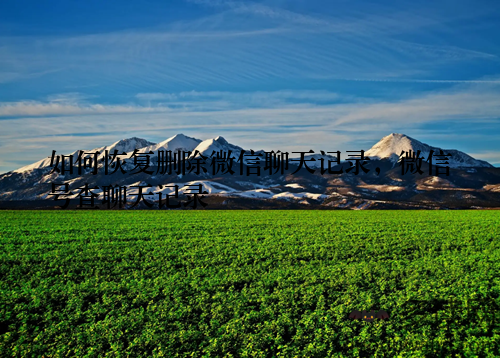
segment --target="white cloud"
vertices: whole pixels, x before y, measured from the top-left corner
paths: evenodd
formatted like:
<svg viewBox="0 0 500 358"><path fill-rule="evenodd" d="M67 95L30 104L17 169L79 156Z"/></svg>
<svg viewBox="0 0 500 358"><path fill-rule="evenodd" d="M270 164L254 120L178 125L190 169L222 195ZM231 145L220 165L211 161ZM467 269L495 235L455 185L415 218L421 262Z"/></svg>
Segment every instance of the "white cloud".
<svg viewBox="0 0 500 358"><path fill-rule="evenodd" d="M396 102L385 102L364 105L354 108L339 116L332 125L336 127L342 125L371 121L380 121L390 123L401 121L408 123L420 123L441 120L471 120L478 121L483 119L500 118L500 86L495 84L473 84L439 92L435 92Z"/></svg>
<svg viewBox="0 0 500 358"><path fill-rule="evenodd" d="M500 151L482 151L484 152L480 152L468 153L468 154L475 158L487 161L493 164L500 164Z"/></svg>
<svg viewBox="0 0 500 358"><path fill-rule="evenodd" d="M336 93L324 90L283 90L269 92L265 91L243 92L205 91L191 91L176 93L140 93L136 95L137 99L148 101L166 101L169 103L179 103L179 101L199 102L204 100L211 101L224 101L227 103L231 102L241 107L248 105L254 105L261 106L281 104L293 102L304 102L308 103L325 102L329 102L338 100L340 96Z"/></svg>
<svg viewBox="0 0 500 358"><path fill-rule="evenodd" d="M63 101L56 100L51 102L28 101L14 102L8 102L0 103L0 117L50 116L73 115L97 115L104 114L137 113L160 112L166 112L170 109L162 107L144 107L133 105L113 105L91 104L87 104L67 103Z"/></svg>
<svg viewBox="0 0 500 358"><path fill-rule="evenodd" d="M287 90L270 92L245 92L195 91L175 93L139 93L136 97L141 103L146 100L147 104L102 104L90 103L77 93L64 94L52 96L48 102L34 101L6 102L0 104L0 117L19 117L36 116L40 117L59 116L76 116L122 114L136 114L141 116L145 114L160 113L171 118L206 120L226 125L235 125L249 123L299 124L304 123L323 126L330 129L337 129L354 123L361 124L386 123L392 125L399 121L407 123L422 123L440 120L484 120L500 117L500 85L493 83L460 84L448 90L437 91L403 100L377 102L373 100L340 97L337 93L326 91Z"/></svg>

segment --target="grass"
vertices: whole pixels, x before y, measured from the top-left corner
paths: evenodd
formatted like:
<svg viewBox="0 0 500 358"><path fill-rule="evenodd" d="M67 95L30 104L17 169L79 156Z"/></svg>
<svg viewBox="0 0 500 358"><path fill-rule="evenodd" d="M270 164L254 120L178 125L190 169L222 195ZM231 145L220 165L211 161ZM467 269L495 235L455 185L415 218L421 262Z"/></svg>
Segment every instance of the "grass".
<svg viewBox="0 0 500 358"><path fill-rule="evenodd" d="M500 357L500 213L495 211L57 211L0 211L0 357L362 357ZM351 310L383 309L389 312L389 320L369 322L348 320Z"/></svg>

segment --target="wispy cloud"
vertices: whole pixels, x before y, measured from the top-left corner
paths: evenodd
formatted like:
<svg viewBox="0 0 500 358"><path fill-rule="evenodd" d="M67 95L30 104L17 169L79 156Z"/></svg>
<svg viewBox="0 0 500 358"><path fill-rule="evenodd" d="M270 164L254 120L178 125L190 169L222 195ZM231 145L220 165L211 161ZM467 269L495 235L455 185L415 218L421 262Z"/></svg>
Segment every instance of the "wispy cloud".
<svg viewBox="0 0 500 358"><path fill-rule="evenodd" d="M66 103L57 101L46 103L34 101L20 101L22 102L4 103L0 103L0 117L21 117L34 116L38 117L43 116L80 115L96 115L109 114L132 113L163 112L169 111L169 109L164 107L145 107L133 105L113 105L91 104L78 104Z"/></svg>
<svg viewBox="0 0 500 358"><path fill-rule="evenodd" d="M472 157L487 161L495 165L500 165L500 151L485 151L483 152L479 152L469 153Z"/></svg>
<svg viewBox="0 0 500 358"><path fill-rule="evenodd" d="M135 95L136 101L125 105L94 103L88 101L93 97L86 97L77 93L62 94L50 96L47 101L27 101L0 103L0 117L55 116L82 116L100 114L131 114L164 113L170 116L217 118L227 124L240 123L247 117L261 116L263 120L284 118L291 119L291 124L302 121L309 116L309 123L317 123L333 129L352 124L376 121L393 124L403 120L415 123L433 122L439 120L482 120L500 117L500 87L497 80L475 83L461 83L449 89L435 91L401 100L387 101L351 96L341 96L337 93L323 90L297 90L238 92L212 91L192 91L173 93L140 93ZM229 122L225 121L228 116L236 116Z"/></svg>
<svg viewBox="0 0 500 358"><path fill-rule="evenodd" d="M195 1L222 9L220 13L189 21L184 20L158 28L68 36L0 37L0 67L5 71L0 81L11 82L26 76L45 73L54 67L67 69L50 77L69 86L97 83L113 91L128 94L132 91L151 93L152 89L177 88L206 88L231 85L242 88L271 81L293 81L325 77L334 78L400 78L410 71L420 72L430 80L442 66L469 61L498 61L497 54L478 48L465 48L459 34L449 33L451 26L446 23L469 16L473 8L425 13L413 4L407 11L403 6L393 9L381 5L377 8L368 3L355 11L347 6L334 8L324 14L303 14L278 7L273 7L260 3L237 1ZM433 43L425 43L428 37L433 37ZM404 39L405 32L411 36ZM419 36L415 36L414 31L419 31Z"/></svg>
<svg viewBox="0 0 500 358"><path fill-rule="evenodd" d="M248 1L245 2L241 1L217 0L189 0L189 2L201 5L222 8L227 8L232 10L236 13L247 13L255 15L267 17L272 19L276 19L297 24L319 26L331 26L333 23L325 19L322 19L315 16L310 16L279 8L269 6L259 3Z"/></svg>
<svg viewBox="0 0 500 358"><path fill-rule="evenodd" d="M77 93L65 93L48 96L47 101L34 101L0 102L0 117L28 117L94 115L133 113L139 114L146 113L213 111L220 111L239 110L243 108L275 108L284 106L290 108L302 107L314 104L329 103L339 100L338 94L323 90L313 91L303 90L289 91L282 91L269 92L262 91L250 92L194 91L175 93L140 93L136 95L137 103L115 105L111 104L92 103L88 100L98 96L90 96Z"/></svg>
<svg viewBox="0 0 500 358"><path fill-rule="evenodd" d="M63 70L63 68L59 69L52 69L36 72L0 72L0 83L6 83L15 81L20 80L27 80L42 77L46 75L55 73L59 72Z"/></svg>
<svg viewBox="0 0 500 358"><path fill-rule="evenodd" d="M236 107L254 106L261 107L295 103L325 103L337 101L341 97L336 93L324 90L283 90L279 91L265 91L243 92L211 91L189 91L177 93L140 93L136 95L137 99L151 103L155 101L169 101L166 103L182 103L186 105L191 102L198 103L204 101L208 104L217 101L223 101Z"/></svg>
<svg viewBox="0 0 500 358"><path fill-rule="evenodd" d="M362 106L347 112L336 119L332 125L336 126L377 120L391 123L402 121L417 123L440 120L472 120L479 121L483 119L500 118L500 103L498 99L500 95L500 86L495 83L490 84L476 84L450 89L395 102L389 102L385 101Z"/></svg>

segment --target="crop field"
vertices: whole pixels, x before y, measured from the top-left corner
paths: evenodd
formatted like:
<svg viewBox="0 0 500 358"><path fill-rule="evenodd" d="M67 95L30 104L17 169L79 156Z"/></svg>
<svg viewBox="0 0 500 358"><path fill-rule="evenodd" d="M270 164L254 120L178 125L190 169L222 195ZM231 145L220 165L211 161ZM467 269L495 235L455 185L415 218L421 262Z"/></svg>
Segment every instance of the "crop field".
<svg viewBox="0 0 500 358"><path fill-rule="evenodd" d="M500 212L496 211L0 211L0 357L399 357L500 357ZM348 319L351 310L387 310L389 319L370 322Z"/></svg>

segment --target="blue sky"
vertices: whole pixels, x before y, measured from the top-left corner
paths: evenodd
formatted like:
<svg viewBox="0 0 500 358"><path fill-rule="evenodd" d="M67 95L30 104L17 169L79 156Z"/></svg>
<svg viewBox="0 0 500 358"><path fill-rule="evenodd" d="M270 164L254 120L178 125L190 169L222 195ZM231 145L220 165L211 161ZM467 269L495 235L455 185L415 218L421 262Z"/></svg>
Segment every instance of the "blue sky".
<svg viewBox="0 0 500 358"><path fill-rule="evenodd" d="M158 142L178 133L205 139L221 135L231 142L246 148L273 150L367 150L381 138L392 132L404 133L430 145L461 150L500 166L500 5L499 1L328 1L306 0L228 1L223 0L155 1L5 1L0 3L0 174L48 156L53 149L63 152L99 147L127 137L136 136Z"/></svg>

